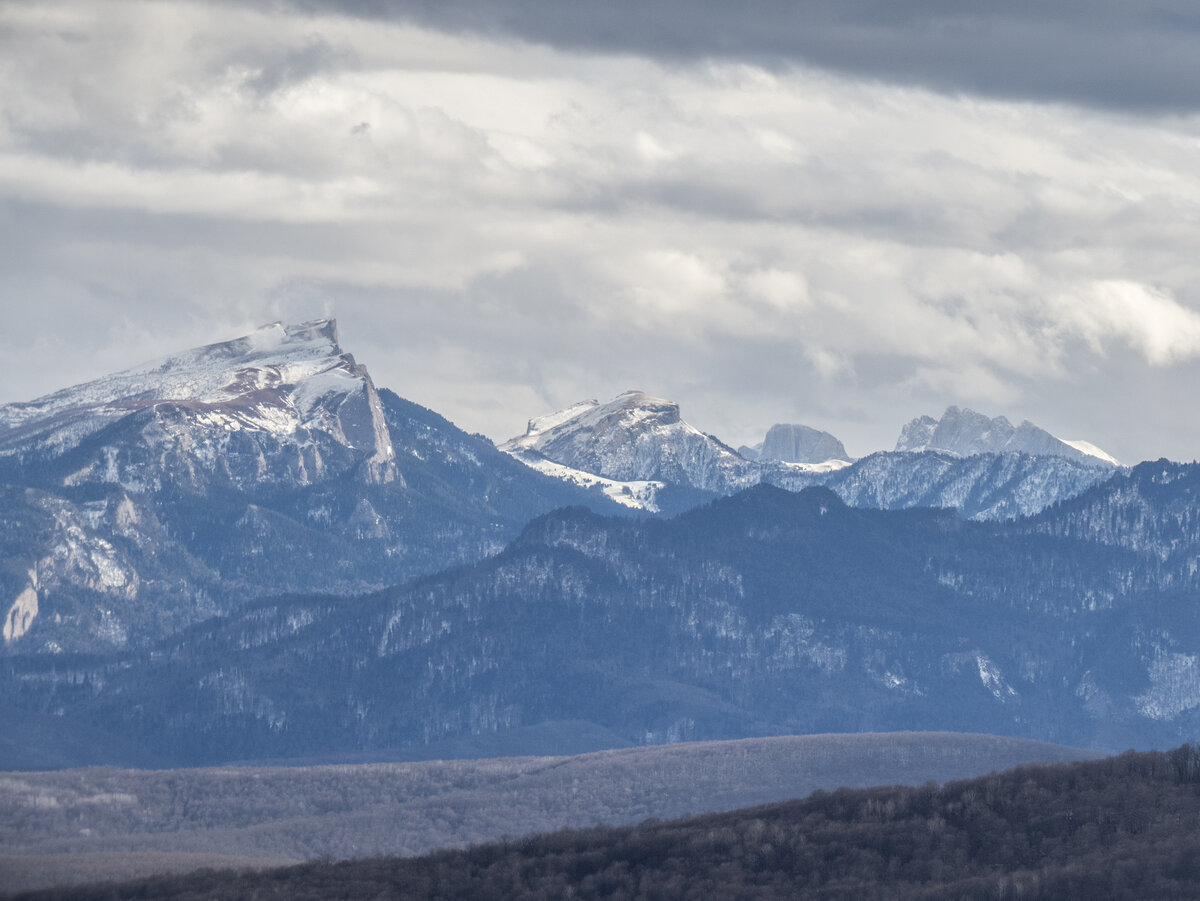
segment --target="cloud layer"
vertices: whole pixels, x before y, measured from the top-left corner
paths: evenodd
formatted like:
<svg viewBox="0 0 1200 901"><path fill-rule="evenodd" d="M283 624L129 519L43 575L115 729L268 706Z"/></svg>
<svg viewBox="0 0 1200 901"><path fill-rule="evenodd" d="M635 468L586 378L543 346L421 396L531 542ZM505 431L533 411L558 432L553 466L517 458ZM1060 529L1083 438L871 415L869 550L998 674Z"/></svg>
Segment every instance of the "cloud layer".
<svg viewBox="0 0 1200 901"><path fill-rule="evenodd" d="M422 24L440 30L508 37L584 53L629 54L668 61L733 60L776 69L793 65L817 66L854 77L923 87L939 91L1069 103L1136 111L1193 111L1200 107L1200 82L1195 77L1196 40L1200 32L1200 9L1186 0L1057 0L1046 2L964 3L959 0L745 0L736 4L699 0L611 0L605 3L564 3L557 0L295 0L292 8Z"/></svg>
<svg viewBox="0 0 1200 901"><path fill-rule="evenodd" d="M303 14L276 5L70 1L0 7L0 291L5 402L34 395L205 339L220 340L273 318L339 317L344 341L377 380L467 426L501 439L521 430L525 419L586 396L605 397L634 386L683 402L689 420L733 443L759 439L777 421L800 421L831 429L857 454L891 445L901 424L954 402L1037 422L1067 438L1091 439L1125 460L1167 455L1191 460L1200 430L1184 421L1186 393L1171 392L1195 378L1200 360L1200 123L1185 85L1129 88L1125 95L1082 68L1071 86L1037 60L1037 43L1010 37L1033 23L1035 10L967 21L951 7L797 4L734 15L723 6L548 6L542 19L503 4L406 6L404 18L380 15L370 4L311 4ZM1116 38L1107 23L1137 19L1145 51L1182 42L1194 50L1188 10L1135 15L1119 3L1095 10L1062 6L1044 24L1097 45ZM1005 47L1031 46L1023 65L970 50L985 30L996 57ZM1135 83L1173 66L1170 52L1147 55Z"/></svg>

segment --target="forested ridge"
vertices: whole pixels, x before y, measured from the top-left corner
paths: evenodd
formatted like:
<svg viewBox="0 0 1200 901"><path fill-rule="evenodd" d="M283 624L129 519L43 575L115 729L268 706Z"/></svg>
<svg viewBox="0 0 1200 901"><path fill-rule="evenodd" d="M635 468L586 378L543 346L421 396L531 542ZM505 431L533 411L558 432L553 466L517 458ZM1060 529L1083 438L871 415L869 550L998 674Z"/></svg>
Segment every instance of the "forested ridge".
<svg viewBox="0 0 1200 901"><path fill-rule="evenodd" d="M817 792L802 800L663 823L651 821L632 827L571 830L412 858L379 858L338 863L314 863L262 873L207 872L20 896L32 899L210 899L234 897L351 899L364 898L514 899L567 898L1071 899L1195 897L1200 891L1200 748L1186 745L1169 752L1130 753L1093 762L1023 767L1004 773L950 784Z"/></svg>
<svg viewBox="0 0 1200 901"><path fill-rule="evenodd" d="M587 723L588 744L550 739L518 753L563 754L616 746L785 734L909 730L1004 734L1093 748L1168 747L1193 739L1200 728L1199 520L1190 513L1200 495L1200 466L1146 464L1041 518L1003 523L964 522L953 510L855 510L821 487L795 494L762 485L667 521L602 517L578 507L556 511L532 521L505 551L485 561L363 596L293 595L249 602L234 614L199 623L152 648L108 656L48 655L4 658L0 674L6 702L22 712L109 733L166 766L363 753L446 756L438 747L467 739L479 744L464 757L510 754L508 740L531 727L564 736L563 723ZM8 767L40 759L27 748Z"/></svg>
<svg viewBox="0 0 1200 901"><path fill-rule="evenodd" d="M966 778L1027 763L1098 759L1099 753L996 736L928 733L892 733L785 737L651 746L575 756L345 765L156 770L122 770L96 767L44 772L0 773L0 893L118 880L211 867L277 866L311 860L418 854L572 827L633 824L651 817L666 819L778 802L841 786L912 785Z"/></svg>

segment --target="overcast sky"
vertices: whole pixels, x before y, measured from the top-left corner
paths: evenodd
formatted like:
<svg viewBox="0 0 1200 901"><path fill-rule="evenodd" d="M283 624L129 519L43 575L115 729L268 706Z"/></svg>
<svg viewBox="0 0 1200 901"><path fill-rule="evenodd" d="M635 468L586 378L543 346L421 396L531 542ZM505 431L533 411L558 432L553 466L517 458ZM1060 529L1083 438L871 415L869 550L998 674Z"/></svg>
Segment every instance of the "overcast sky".
<svg viewBox="0 0 1200 901"><path fill-rule="evenodd" d="M734 444L757 442L773 422L800 422L833 431L854 455L892 447L904 421L957 404L1096 443L1124 461L1200 456L1200 156L1200 8L1191 2L1020 2L983 15L959 0L752 0L748 2L509 0L176 3L161 0L0 2L0 402L23 400L185 347L232 338L264 322L337 316L344 347L369 367L376 382L497 440L521 433L529 416L635 387L679 402L689 422Z"/></svg>

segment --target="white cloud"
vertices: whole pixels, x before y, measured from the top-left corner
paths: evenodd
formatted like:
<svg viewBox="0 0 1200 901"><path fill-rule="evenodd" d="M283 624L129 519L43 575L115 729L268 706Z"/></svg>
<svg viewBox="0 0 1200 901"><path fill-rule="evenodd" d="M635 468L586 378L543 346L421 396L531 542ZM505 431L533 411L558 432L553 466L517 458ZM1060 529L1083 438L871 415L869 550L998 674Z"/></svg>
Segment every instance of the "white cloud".
<svg viewBox="0 0 1200 901"><path fill-rule="evenodd" d="M1163 366L1186 358L1200 356L1200 314L1181 305L1165 293L1135 282L1120 280L1105 280L1086 285L1080 293L1055 297L1056 326L1067 335L1080 337L1094 352L1102 353L1109 342L1124 341L1143 355L1151 365Z"/></svg>
<svg viewBox="0 0 1200 901"><path fill-rule="evenodd" d="M771 267L754 271L745 280L745 288L749 296L760 298L781 311L798 308L803 309L811 306L807 280L801 272L783 270Z"/></svg>
<svg viewBox="0 0 1200 901"><path fill-rule="evenodd" d="M151 213L199 215L292 223L378 218L376 201L381 197L382 187L368 178L350 175L322 182L255 170L222 172L182 166L167 171L141 170L126 165L90 161L78 163L28 154L0 154L0 188L8 198L48 202L67 207L131 208Z"/></svg>

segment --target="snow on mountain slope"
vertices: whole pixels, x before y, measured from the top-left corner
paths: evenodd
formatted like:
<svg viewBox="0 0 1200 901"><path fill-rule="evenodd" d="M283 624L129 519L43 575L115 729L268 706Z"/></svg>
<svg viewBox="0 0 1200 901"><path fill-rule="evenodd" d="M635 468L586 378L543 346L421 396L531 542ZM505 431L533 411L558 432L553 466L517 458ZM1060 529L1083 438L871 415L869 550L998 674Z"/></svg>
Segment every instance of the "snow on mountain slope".
<svg viewBox="0 0 1200 901"><path fill-rule="evenodd" d="M806 476L830 474L853 466L853 462L843 459L832 458L816 463L802 463L773 460L764 460L761 467L764 473L763 480L773 484L779 484L778 479L791 475L801 475Z"/></svg>
<svg viewBox="0 0 1200 901"><path fill-rule="evenodd" d="M619 482L656 481L724 494L757 483L758 468L718 440L692 427L680 417L679 405L638 391L628 391L605 404L590 400L530 421L526 434L501 444L500 449L512 454L529 453L569 468Z"/></svg>
<svg viewBox="0 0 1200 901"><path fill-rule="evenodd" d="M314 481L332 467L339 471L361 464L367 481L386 482L395 477L394 454L377 392L366 370L340 348L334 320L317 320L296 325L270 324L242 338L190 350L28 402L0 406L0 459L44 460L62 457L126 419L134 426L138 442L158 453L161 471L172 459L180 472L204 471L240 484L250 481ZM108 481L141 488L147 477L147 455L102 439L103 448L86 456L79 469L64 476L67 484Z"/></svg>
<svg viewBox="0 0 1200 901"><path fill-rule="evenodd" d="M963 457L932 451L913 453L879 452L835 472L822 482L852 506L885 509L921 507L955 507L964 518L980 520L1004 520L1040 512L1057 501L1070 498L1113 476L1113 468L1093 458L1073 459L1055 455L1032 456L1025 454L979 454ZM796 480L772 479L772 483L795 490Z"/></svg>
<svg viewBox="0 0 1200 901"><path fill-rule="evenodd" d="M1055 455L1077 460L1098 460L1116 466L1120 465L1112 456L1086 441L1064 441L1026 420L1015 428L1004 416L991 419L970 409L949 406L939 421L926 415L916 418L903 427L895 448L897 452L937 451L961 457L991 453L1022 453L1032 455Z"/></svg>
<svg viewBox="0 0 1200 901"><path fill-rule="evenodd" d="M607 497L623 506L653 513L660 512L657 495L665 486L664 482L649 480L621 481L609 479L553 462L530 452L516 451L511 455L537 471L585 489L599 488Z"/></svg>
<svg viewBox="0 0 1200 901"><path fill-rule="evenodd" d="M1103 462L1107 462L1115 466L1121 465L1117 459L1090 442L1081 440L1059 439L1063 443L1079 451L1086 456L1095 458Z"/></svg>
<svg viewBox="0 0 1200 901"><path fill-rule="evenodd" d="M599 406L599 402L594 399L590 399L561 410L550 413L530 420L528 424L526 435L513 441L522 441L526 444L545 433L562 424L594 409Z"/></svg>

